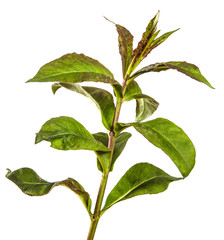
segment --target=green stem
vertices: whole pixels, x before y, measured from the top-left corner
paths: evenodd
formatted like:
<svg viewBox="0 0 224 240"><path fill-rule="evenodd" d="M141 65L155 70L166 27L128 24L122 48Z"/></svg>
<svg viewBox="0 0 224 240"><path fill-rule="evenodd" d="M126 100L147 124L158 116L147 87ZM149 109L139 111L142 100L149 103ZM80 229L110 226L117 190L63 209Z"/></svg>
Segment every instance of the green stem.
<svg viewBox="0 0 224 240"><path fill-rule="evenodd" d="M104 195L110 170L112 161L113 154L115 143L116 138L114 133L113 130L113 129L115 125L118 121L119 116L122 103L123 102L120 98L117 102L114 118L112 128L109 134L108 148L112 149L111 150L110 160L109 167L107 171L103 173L100 185L96 202L95 206L94 213L91 219L91 223L87 240L93 240L96 230L99 220L101 216L101 209ZM123 91L125 88L125 83L123 86Z"/></svg>

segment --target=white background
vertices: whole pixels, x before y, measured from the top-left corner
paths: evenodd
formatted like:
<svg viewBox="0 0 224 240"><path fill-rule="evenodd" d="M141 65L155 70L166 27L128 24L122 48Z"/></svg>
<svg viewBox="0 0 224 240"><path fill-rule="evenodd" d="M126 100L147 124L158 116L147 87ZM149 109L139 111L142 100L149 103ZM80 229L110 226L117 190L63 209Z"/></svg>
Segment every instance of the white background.
<svg viewBox="0 0 224 240"><path fill-rule="evenodd" d="M117 33L114 26L103 18L104 16L126 27L135 37L133 46L136 46L150 19L160 10L161 15L158 27L164 33L180 27L179 31L174 34L148 57L141 65L142 67L155 62L184 60L198 65L201 71L216 89L214 90L175 71L148 74L138 78L138 82L145 93L159 101L160 105L157 111L151 118L162 117L167 118L179 125L187 133L194 143L197 151L196 165L189 177L183 181L172 183L166 192L156 195L147 195L138 197L119 203L106 212L99 223L95 240L130 239L152 240L170 239L174 240L201 239L224 239L223 220L224 213L223 204L224 133L223 120L224 87L223 72L223 5L221 0L205 1L187 0L127 1L117 0L109 1L41 0L37 1L23 0L6 0L0 4L1 39L0 49L1 82L0 93L1 110L0 165L0 203L1 238L29 240L50 239L82 240L86 239L89 226L88 216L79 198L66 188L60 187L53 189L51 193L42 197L30 197L25 195L12 183L5 178L6 168L13 170L23 167L33 168L41 177L49 181L58 181L71 177L79 181L90 194L94 204L101 176L97 169L94 153L86 151L63 152L50 148L48 143L34 144L35 133L39 131L42 124L50 118L64 115L72 117L79 121L92 133L104 130L100 121L100 114L92 102L79 95L62 89L54 96L51 91L51 84L25 83L28 79L33 77L42 65L63 55L72 52L83 53L98 60L111 70L117 80L121 81L121 64L118 50ZM164 153L150 144L134 130L130 130L133 134L110 176L106 195L110 191L127 169L137 162L150 162L175 176L181 176L174 165ZM133 121L135 106L133 102L124 105L120 120L124 122ZM99 86L111 90L105 83Z"/></svg>

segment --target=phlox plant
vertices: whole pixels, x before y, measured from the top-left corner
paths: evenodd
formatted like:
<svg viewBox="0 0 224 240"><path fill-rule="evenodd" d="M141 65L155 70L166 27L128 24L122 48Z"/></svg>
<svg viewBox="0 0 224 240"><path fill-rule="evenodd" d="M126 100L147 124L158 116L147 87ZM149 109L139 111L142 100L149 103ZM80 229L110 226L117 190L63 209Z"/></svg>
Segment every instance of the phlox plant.
<svg viewBox="0 0 224 240"><path fill-rule="evenodd" d="M49 193L52 188L60 185L66 187L75 193L83 203L90 218L90 227L86 240L93 240L101 216L115 204L133 197L145 194L156 194L165 191L170 183L186 178L192 170L195 164L195 148L191 140L181 128L169 120L162 118L147 120L157 109L159 104L156 100L146 94L139 86L137 81L142 74L165 71L173 69L197 81L205 84L209 87L213 88L200 71L194 64L183 61L158 62L136 70L139 64L156 48L179 29L160 35L157 27L159 16L159 12L151 19L136 48L133 48L133 37L129 30L118 24L109 21L115 25L118 35L119 51L121 58L123 77L122 83L116 80L110 70L98 61L83 54L73 53L67 54L42 66L35 76L26 82L53 82L52 89L54 94L60 89L67 89L87 97L94 102L101 114L101 119L106 131L92 134L79 122L71 117L63 116L53 118L45 122L36 136L35 144L45 141L51 142L51 147L60 150L90 150L95 152L97 161L97 167L102 176L97 197L94 208L92 208L92 201L89 194L79 182L72 178L68 178L64 180L55 182L49 182L40 178L36 172L29 168L23 168L13 171L8 170L6 177L13 182L26 194L32 196L41 196ZM173 177L161 169L147 162L137 163L126 171L108 195L103 206L103 201L110 172L114 170L116 162L132 135L128 132L128 128L133 128L153 145L167 154L181 173L182 177ZM127 101L136 101L136 117L134 122L123 123L118 121L123 104ZM111 92L100 88L82 85L83 82L99 82L108 84L112 87Z"/></svg>

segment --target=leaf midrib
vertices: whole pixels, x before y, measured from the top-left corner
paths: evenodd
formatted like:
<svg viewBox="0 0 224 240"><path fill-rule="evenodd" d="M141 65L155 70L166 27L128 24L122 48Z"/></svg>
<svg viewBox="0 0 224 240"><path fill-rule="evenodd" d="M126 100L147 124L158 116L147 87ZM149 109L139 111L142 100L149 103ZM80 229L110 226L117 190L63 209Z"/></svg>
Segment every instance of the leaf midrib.
<svg viewBox="0 0 224 240"><path fill-rule="evenodd" d="M147 182L157 178L168 178L171 176L155 176L153 177L148 179L144 181L143 181L134 187L132 188L127 192L125 192L127 193L123 195L117 200L108 206L106 209L110 208L111 206L118 202L122 200L122 198L124 198L126 196L135 189L141 185Z"/></svg>
<svg viewBox="0 0 224 240"><path fill-rule="evenodd" d="M182 155L178 150L173 144L173 143L169 141L166 137L167 136L165 136L150 126L151 129L158 134L162 136L165 140L171 144L171 145L175 150L184 162L186 165L189 170L189 166Z"/></svg>
<svg viewBox="0 0 224 240"><path fill-rule="evenodd" d="M92 71L87 72L89 71L68 71L61 73L51 74L47 76L43 77L39 77L37 76L31 79L31 80L34 79L44 79L57 76L60 76L73 73L73 74L78 73L84 73L82 74L88 73L100 75L107 76L105 77L109 78L115 82L115 80L110 76L103 73L91 72ZM41 74L40 72L39 74Z"/></svg>
<svg viewBox="0 0 224 240"><path fill-rule="evenodd" d="M46 140L50 140L50 139L54 140L58 138L62 138L64 136L74 136L76 137L85 139L96 143L105 147L105 148L107 147L100 142L93 138L85 137L78 135L70 133L66 133L64 134L60 134L51 136L44 139L42 140L48 139ZM109 147L108 149L108 153L110 151Z"/></svg>

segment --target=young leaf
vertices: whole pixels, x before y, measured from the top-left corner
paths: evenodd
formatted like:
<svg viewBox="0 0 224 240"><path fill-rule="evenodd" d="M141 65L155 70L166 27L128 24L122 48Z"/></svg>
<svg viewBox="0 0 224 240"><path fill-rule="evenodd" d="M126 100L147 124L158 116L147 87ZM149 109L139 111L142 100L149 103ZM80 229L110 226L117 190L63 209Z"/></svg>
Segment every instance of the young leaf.
<svg viewBox="0 0 224 240"><path fill-rule="evenodd" d="M179 30L180 29L177 29L166 33L159 37L154 40L151 45L147 52L147 55L155 48L165 41L167 38L175 32ZM145 55L144 57L146 57Z"/></svg>
<svg viewBox="0 0 224 240"><path fill-rule="evenodd" d="M109 130L111 129L113 122L113 120L115 109L113 98L113 96L107 91L103 89L92 87L87 87L81 86L75 83L57 83L52 86L52 89L54 93L61 87L63 87L83 95L87 97L93 101L96 105L99 110L100 110L102 118L102 122L106 129Z"/></svg>
<svg viewBox="0 0 224 240"><path fill-rule="evenodd" d="M121 133L121 132L127 128L131 127L132 125L132 123L116 123L114 127L114 132L116 136Z"/></svg>
<svg viewBox="0 0 224 240"><path fill-rule="evenodd" d="M181 173L183 177L187 177L193 168L195 164L195 149L193 144L187 135L185 134L183 130L170 121L162 118L158 118L151 121L140 123L132 123L131 125L140 133L150 142L165 152L171 159L175 164Z"/></svg>
<svg viewBox="0 0 224 240"><path fill-rule="evenodd" d="M125 77L125 75L128 69L128 67L130 63L133 52L133 37L131 33L124 27L111 21L105 17L105 19L114 24L118 33L119 52L121 56L122 62L123 77Z"/></svg>
<svg viewBox="0 0 224 240"><path fill-rule="evenodd" d="M132 70L130 71L133 71L141 61L144 54L149 44L151 44L154 39L158 34L158 32L156 32L156 27L159 19L159 15L160 13L158 10L158 12L154 18L150 21L147 27L145 32L143 33L141 41L138 44L137 48L133 51L132 60Z"/></svg>
<svg viewBox="0 0 224 240"><path fill-rule="evenodd" d="M111 167L110 171L112 171L114 166L115 162L120 155L124 149L128 140L131 136L131 134L127 132L124 132L120 134L116 137L115 145L112 158ZM99 133L93 134L94 138L98 141L102 143L106 146L108 146L108 141L109 139L108 134L101 132ZM103 171L101 164L100 166L100 162L98 159L98 165L97 165L99 170L102 171ZM105 154L107 153L100 153L104 155L102 156L105 157L110 157L109 153L107 156ZM99 155L100 158L102 155Z"/></svg>
<svg viewBox="0 0 224 240"><path fill-rule="evenodd" d="M133 37L131 33L124 27L109 20L110 19L104 18L107 20L114 24L115 24L117 32L118 32L119 51L120 55L121 55L122 63L123 76L124 78L128 68L128 66L129 66L133 51Z"/></svg>
<svg viewBox="0 0 224 240"><path fill-rule="evenodd" d="M211 88L213 88L212 86L207 80L201 73L199 69L196 65L182 61L176 62L174 62L170 61L172 62L167 62L152 64L141 69L135 73L130 77L132 80L141 75L142 74L150 72L157 72L164 71L170 69L174 69L196 80L205 84Z"/></svg>
<svg viewBox="0 0 224 240"><path fill-rule="evenodd" d="M141 94L142 93L141 89L136 81L132 80L134 81L129 82L126 88L124 96L124 101L125 99L129 99L132 100L129 98L132 98L130 97L137 94ZM132 99L134 99L133 97Z"/></svg>
<svg viewBox="0 0 224 240"><path fill-rule="evenodd" d="M119 50L122 60L123 77L125 77L126 72L127 74L128 66L129 66L132 55L133 49L133 37L129 31L124 27L120 25L116 24L117 31L119 35L118 39L119 43Z"/></svg>
<svg viewBox="0 0 224 240"><path fill-rule="evenodd" d="M45 195L49 193L53 187L61 185L67 187L77 194L83 203L87 210L90 215L91 215L91 200L89 195L79 183L75 180L71 178L69 178L63 181L55 182L48 182L39 177L35 171L29 168L22 168L11 172L9 169L6 177L17 185L21 190L24 193L31 196L40 196Z"/></svg>
<svg viewBox="0 0 224 240"><path fill-rule="evenodd" d="M162 170L149 163L138 163L130 168L123 176L109 194L106 200L105 206L102 211L104 212L113 205L118 202L137 196L147 194L156 194L165 191L168 187L169 183L180 179L181 178L176 178L169 175Z"/></svg>
<svg viewBox="0 0 224 240"><path fill-rule="evenodd" d="M157 101L150 97L144 94L135 94L137 95L132 95L131 98L126 99L126 101L133 100L131 99L136 99L136 121L139 122L144 120L153 114L157 109L159 104Z"/></svg>
<svg viewBox="0 0 224 240"><path fill-rule="evenodd" d="M127 90L124 96L124 101L129 101L135 99L136 101L136 121L138 121L139 122L144 120L153 114L157 109L159 104L157 101L150 97L144 94L142 94L141 90L137 83L135 81L131 81L128 86L127 89Z"/></svg>
<svg viewBox="0 0 224 240"><path fill-rule="evenodd" d="M116 138L114 150L113 154L111 168L111 172L113 169L113 165L114 167L115 162L120 155L123 151L125 147L127 142L132 135L131 134L127 132L122 132L124 133L119 134Z"/></svg>
<svg viewBox="0 0 224 240"><path fill-rule="evenodd" d="M79 150L79 149L99 151L104 151L106 152L111 150L106 147L100 142L95 140L93 136L84 128L84 126L74 119L69 117L61 117L53 118L45 123L37 134L35 143L38 143L44 140L51 142L51 147L61 150Z"/></svg>
<svg viewBox="0 0 224 240"><path fill-rule="evenodd" d="M53 61L48 63L41 67L37 74L31 79L26 82L67 82L74 83L88 81L101 82L113 84L117 84L117 81L115 81L112 73L104 66L98 61L84 55L84 54L70 53L72 54L67 54Z"/></svg>

